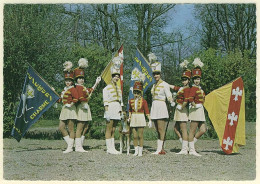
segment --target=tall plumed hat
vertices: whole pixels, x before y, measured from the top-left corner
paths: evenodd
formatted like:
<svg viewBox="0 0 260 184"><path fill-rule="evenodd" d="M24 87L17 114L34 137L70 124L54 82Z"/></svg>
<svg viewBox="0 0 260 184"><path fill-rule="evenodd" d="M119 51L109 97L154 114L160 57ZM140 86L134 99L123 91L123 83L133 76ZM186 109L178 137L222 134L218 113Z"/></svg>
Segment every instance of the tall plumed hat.
<svg viewBox="0 0 260 184"><path fill-rule="evenodd" d="M188 66L189 62L186 60L184 60L181 64L180 62L180 66L183 70L181 78L186 78L190 79L191 77L191 72L188 68Z"/></svg>
<svg viewBox="0 0 260 184"><path fill-rule="evenodd" d="M150 53L149 52L148 57L150 64L150 66L152 70L153 73L157 72L161 72L161 64L162 63L158 62L157 57L154 53Z"/></svg>
<svg viewBox="0 0 260 184"><path fill-rule="evenodd" d="M135 81L133 88L133 90L136 90L142 92L143 90L143 82L141 81Z"/></svg>
<svg viewBox="0 0 260 184"><path fill-rule="evenodd" d="M74 73L72 69L73 65L72 63L73 62L67 61L63 64L64 70L64 78L67 79L73 79L74 77Z"/></svg>
<svg viewBox="0 0 260 184"><path fill-rule="evenodd" d="M200 58L195 58L192 64L194 65L194 68L192 70L192 78L199 77L201 78L202 76L202 69L201 68L205 65L201 62Z"/></svg>
<svg viewBox="0 0 260 184"><path fill-rule="evenodd" d="M143 92L143 84L145 80L145 74L141 73L140 73L136 79L135 84L134 82L133 90L137 90Z"/></svg>
<svg viewBox="0 0 260 184"><path fill-rule="evenodd" d="M111 73L111 75L117 74L120 75L120 67L123 61L121 57L120 56L116 56L118 57L114 57L112 60Z"/></svg>
<svg viewBox="0 0 260 184"><path fill-rule="evenodd" d="M79 67L75 69L74 70L74 77L76 78L80 77L84 77L85 75L84 69L88 67L88 60L87 60L84 58L80 58L78 62Z"/></svg>

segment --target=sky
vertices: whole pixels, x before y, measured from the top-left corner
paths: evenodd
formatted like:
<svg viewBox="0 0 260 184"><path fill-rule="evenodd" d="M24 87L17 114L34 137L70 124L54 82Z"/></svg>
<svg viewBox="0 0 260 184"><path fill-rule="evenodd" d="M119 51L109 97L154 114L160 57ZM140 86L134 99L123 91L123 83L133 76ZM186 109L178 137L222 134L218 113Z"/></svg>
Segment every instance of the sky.
<svg viewBox="0 0 260 184"><path fill-rule="evenodd" d="M174 8L168 12L168 15L173 17L173 19L168 20L170 21L167 28L166 27L166 32L171 32L173 28L174 29L179 29L187 34L188 34L188 30L185 27L192 23L194 26L194 24L198 24L198 22L195 18L193 14L194 8L194 4L177 4ZM171 15L172 14L174 15Z"/></svg>

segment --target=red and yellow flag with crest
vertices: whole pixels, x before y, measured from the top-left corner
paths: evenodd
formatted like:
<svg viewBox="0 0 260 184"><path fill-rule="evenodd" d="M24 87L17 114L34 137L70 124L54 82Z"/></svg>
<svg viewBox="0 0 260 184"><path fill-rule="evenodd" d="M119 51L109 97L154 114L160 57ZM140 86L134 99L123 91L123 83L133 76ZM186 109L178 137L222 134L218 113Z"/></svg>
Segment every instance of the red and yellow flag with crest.
<svg viewBox="0 0 260 184"><path fill-rule="evenodd" d="M219 138L219 142L222 149L226 154L230 154L238 152L240 146L245 145L245 93L244 88L243 81L241 77L240 77L228 84L220 88L213 91L206 96L204 105L208 112L209 117L212 123Z"/></svg>

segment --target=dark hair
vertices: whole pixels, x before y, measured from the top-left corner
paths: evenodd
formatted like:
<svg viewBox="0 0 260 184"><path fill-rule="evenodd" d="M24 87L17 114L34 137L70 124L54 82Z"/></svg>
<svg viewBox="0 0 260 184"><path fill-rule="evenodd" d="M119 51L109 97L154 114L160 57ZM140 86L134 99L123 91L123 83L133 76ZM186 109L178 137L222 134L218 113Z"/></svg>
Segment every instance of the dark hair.
<svg viewBox="0 0 260 184"><path fill-rule="evenodd" d="M187 77L181 77L182 82L183 80L187 80L188 78L189 82L191 80Z"/></svg>
<svg viewBox="0 0 260 184"><path fill-rule="evenodd" d="M193 81L198 78L200 78L201 81L201 77L197 76L193 77L192 76L192 81Z"/></svg>
<svg viewBox="0 0 260 184"><path fill-rule="evenodd" d="M66 83L66 80L70 80L73 84L74 82L74 80L70 78L65 78L64 82L65 81Z"/></svg>
<svg viewBox="0 0 260 184"><path fill-rule="evenodd" d="M133 90L133 93L138 92L138 94L142 94L143 93L139 90Z"/></svg>
<svg viewBox="0 0 260 184"><path fill-rule="evenodd" d="M120 78L120 74L118 73L114 73L116 74L112 74L112 78L116 76L117 74Z"/></svg>
<svg viewBox="0 0 260 184"><path fill-rule="evenodd" d="M77 82L78 79L81 78L85 80L85 78L81 76L75 78L75 82Z"/></svg>
<svg viewBox="0 0 260 184"><path fill-rule="evenodd" d="M153 72L153 75L161 75L161 72L157 71Z"/></svg>

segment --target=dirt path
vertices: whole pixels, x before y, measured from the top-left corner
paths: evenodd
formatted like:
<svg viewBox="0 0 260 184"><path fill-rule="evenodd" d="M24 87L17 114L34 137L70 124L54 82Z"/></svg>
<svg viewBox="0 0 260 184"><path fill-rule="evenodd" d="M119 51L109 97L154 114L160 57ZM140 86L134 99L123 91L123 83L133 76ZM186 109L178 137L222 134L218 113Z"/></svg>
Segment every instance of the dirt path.
<svg viewBox="0 0 260 184"><path fill-rule="evenodd" d="M123 180L140 181L144 180L155 181L201 180L254 180L256 176L256 152L255 147L256 143L255 136L255 129L251 131L247 130L247 135L246 146L240 149L240 153L231 155L224 155L218 143L218 140L199 140L196 144L197 150L203 157L188 156L174 154L179 151L181 147L180 143L176 140L167 140L166 145L167 155L150 155L156 149L156 141L145 141L143 157L127 156L125 151L122 155L108 155L105 151L105 140L86 140L83 147L90 152L82 153L74 152L67 154L62 153L66 146L64 141L60 140L44 140L22 139L20 143L13 139L3 139L4 147L3 151L4 159L4 164L3 168L5 180L81 180L85 181L94 180L98 181L111 180ZM116 139L116 146L119 150L119 141ZM133 155L134 149L131 145L131 152ZM255 123L252 125L254 129Z"/></svg>

